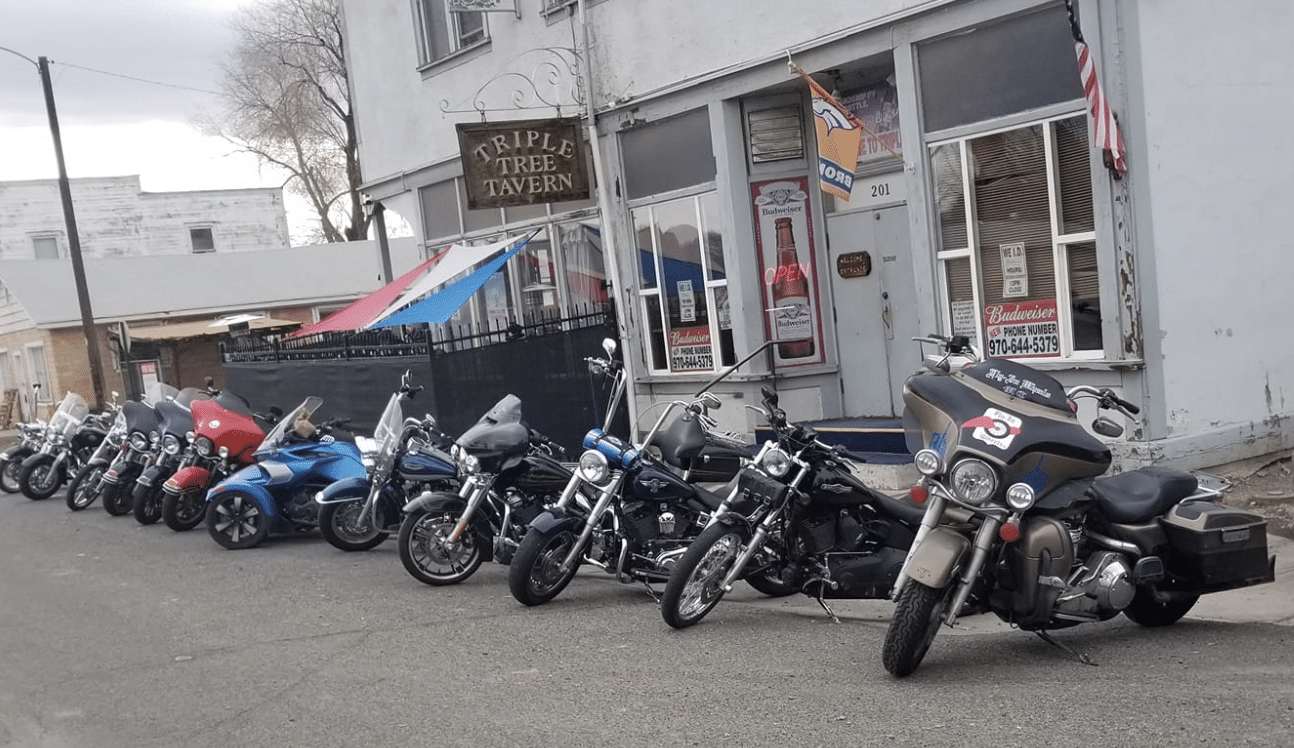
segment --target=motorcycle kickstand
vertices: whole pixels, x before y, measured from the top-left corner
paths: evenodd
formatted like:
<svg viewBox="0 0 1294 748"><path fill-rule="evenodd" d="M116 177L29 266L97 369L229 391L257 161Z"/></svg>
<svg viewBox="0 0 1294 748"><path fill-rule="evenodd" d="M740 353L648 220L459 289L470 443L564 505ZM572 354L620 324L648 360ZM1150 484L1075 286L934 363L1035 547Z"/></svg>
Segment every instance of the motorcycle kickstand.
<svg viewBox="0 0 1294 748"><path fill-rule="evenodd" d="M1051 636L1050 633L1044 630L1037 630L1033 632L1046 642L1068 653L1085 665L1098 666L1087 654L1079 652Z"/></svg>
<svg viewBox="0 0 1294 748"><path fill-rule="evenodd" d="M815 599L822 608L833 621L835 623L839 624L840 620L826 603L823 597L823 592L825 588L825 584L820 584L818 594Z"/></svg>
<svg viewBox="0 0 1294 748"><path fill-rule="evenodd" d="M655 592L655 591L651 586L650 582L644 580L643 584L647 591L649 595L658 606L661 602L661 596Z"/></svg>

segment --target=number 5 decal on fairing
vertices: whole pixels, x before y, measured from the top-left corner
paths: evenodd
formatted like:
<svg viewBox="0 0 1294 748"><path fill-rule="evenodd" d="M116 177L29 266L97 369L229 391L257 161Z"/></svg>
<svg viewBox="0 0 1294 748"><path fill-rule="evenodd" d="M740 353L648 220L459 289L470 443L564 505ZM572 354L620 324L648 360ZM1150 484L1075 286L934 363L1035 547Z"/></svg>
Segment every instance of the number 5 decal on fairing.
<svg viewBox="0 0 1294 748"><path fill-rule="evenodd" d="M1022 420L1017 416L992 408L988 408L983 416L973 418L962 424L963 428L974 428L972 437L998 449L1005 450L1009 447L1015 436L1021 432Z"/></svg>

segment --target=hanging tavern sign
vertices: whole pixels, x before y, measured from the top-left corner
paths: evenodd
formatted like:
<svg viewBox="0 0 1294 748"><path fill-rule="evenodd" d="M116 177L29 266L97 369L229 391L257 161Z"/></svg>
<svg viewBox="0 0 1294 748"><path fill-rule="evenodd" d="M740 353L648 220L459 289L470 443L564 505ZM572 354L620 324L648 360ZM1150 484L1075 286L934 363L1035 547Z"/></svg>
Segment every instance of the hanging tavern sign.
<svg viewBox="0 0 1294 748"><path fill-rule="evenodd" d="M469 209L508 207L589 199L590 194L589 181L578 117L486 123L458 124L457 128Z"/></svg>

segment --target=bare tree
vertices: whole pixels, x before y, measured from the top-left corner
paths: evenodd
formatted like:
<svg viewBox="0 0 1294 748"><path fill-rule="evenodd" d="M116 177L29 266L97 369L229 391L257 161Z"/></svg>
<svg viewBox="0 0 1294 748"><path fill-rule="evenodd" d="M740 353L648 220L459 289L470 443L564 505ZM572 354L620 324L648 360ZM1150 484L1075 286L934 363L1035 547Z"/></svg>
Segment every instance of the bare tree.
<svg viewBox="0 0 1294 748"><path fill-rule="evenodd" d="M233 22L237 43L222 66L225 106L220 114L199 116L198 126L209 134L218 135L269 164L284 169L290 176L284 187L308 200L320 219L319 239L329 242L365 239L368 227L359 191L362 180L348 77L339 0L261 0L257 4L241 9Z"/></svg>

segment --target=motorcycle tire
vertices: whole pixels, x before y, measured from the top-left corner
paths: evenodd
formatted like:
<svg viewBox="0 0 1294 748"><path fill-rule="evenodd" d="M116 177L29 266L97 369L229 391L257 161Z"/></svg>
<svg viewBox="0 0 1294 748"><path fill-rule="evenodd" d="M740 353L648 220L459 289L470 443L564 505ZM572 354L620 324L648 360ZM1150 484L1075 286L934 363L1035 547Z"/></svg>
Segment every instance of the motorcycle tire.
<svg viewBox="0 0 1294 748"><path fill-rule="evenodd" d="M205 488L192 487L177 493L166 491L162 501L162 519L169 528L175 531L180 532L192 530L202 523L205 518L207 509L206 494Z"/></svg>
<svg viewBox="0 0 1294 748"><path fill-rule="evenodd" d="M19 481L22 463L31 453L25 451L17 454L5 461L0 468L0 490L6 493L19 493L21 489Z"/></svg>
<svg viewBox="0 0 1294 748"><path fill-rule="evenodd" d="M359 525L359 516L364 507L364 501L350 501L342 503L326 504L320 507L318 517L320 533L329 544L343 551L367 551L381 544L389 537L390 533L380 530L371 517L363 525Z"/></svg>
<svg viewBox="0 0 1294 748"><path fill-rule="evenodd" d="M70 483L66 493L66 505L70 511L79 511L88 507L99 498L104 488L103 477L108 467L104 464L94 464L81 468Z"/></svg>
<svg viewBox="0 0 1294 748"><path fill-rule="evenodd" d="M248 549L259 545L268 537L272 518L263 511L253 496L238 490L229 490L219 493L217 498L210 502L206 514L206 521L209 533L216 542L227 549L234 550Z"/></svg>
<svg viewBox="0 0 1294 748"><path fill-rule="evenodd" d="M1199 595L1179 598L1163 603L1157 602L1154 598L1153 590L1143 587L1138 587L1130 604L1123 611L1124 615L1134 622L1144 627L1152 628L1172 625L1187 614L1199 599Z"/></svg>
<svg viewBox="0 0 1294 748"><path fill-rule="evenodd" d="M101 501L104 509L110 516L122 516L132 512L133 504L130 488L134 483L120 483L106 485L102 492Z"/></svg>
<svg viewBox="0 0 1294 748"><path fill-rule="evenodd" d="M459 520L458 512L437 510L429 512L418 512L407 516L402 523L397 540L399 556L406 571L418 581L434 586L443 586L461 583L473 575L483 562L485 555L478 535L470 530L463 533L458 542L449 545L445 541Z"/></svg>
<svg viewBox="0 0 1294 748"><path fill-rule="evenodd" d="M44 500L53 495L63 483L64 479L53 467L55 460L54 455L34 455L23 461L18 481L22 494L32 500Z"/></svg>
<svg viewBox="0 0 1294 748"><path fill-rule="evenodd" d="M906 677L915 671L926 655L938 631L951 600L953 585L938 589L933 589L910 579L898 597L883 647L882 658L885 669L895 677Z"/></svg>
<svg viewBox="0 0 1294 748"><path fill-rule="evenodd" d="M551 601L568 585L578 571L580 562L573 564L563 572L559 567L579 538L572 530L559 528L546 531L541 531L531 528L520 544L510 564L508 578L510 593L520 602L529 606L536 606Z"/></svg>
<svg viewBox="0 0 1294 748"><path fill-rule="evenodd" d="M142 525L152 525L162 518L162 500L164 492L161 485L147 486L137 485L132 493L132 512L137 522Z"/></svg>
<svg viewBox="0 0 1294 748"><path fill-rule="evenodd" d="M672 570L660 602L661 614L666 623L677 630L699 623L726 595L720 584L730 571L750 539L749 533L741 528L720 522L710 525L694 539Z"/></svg>

